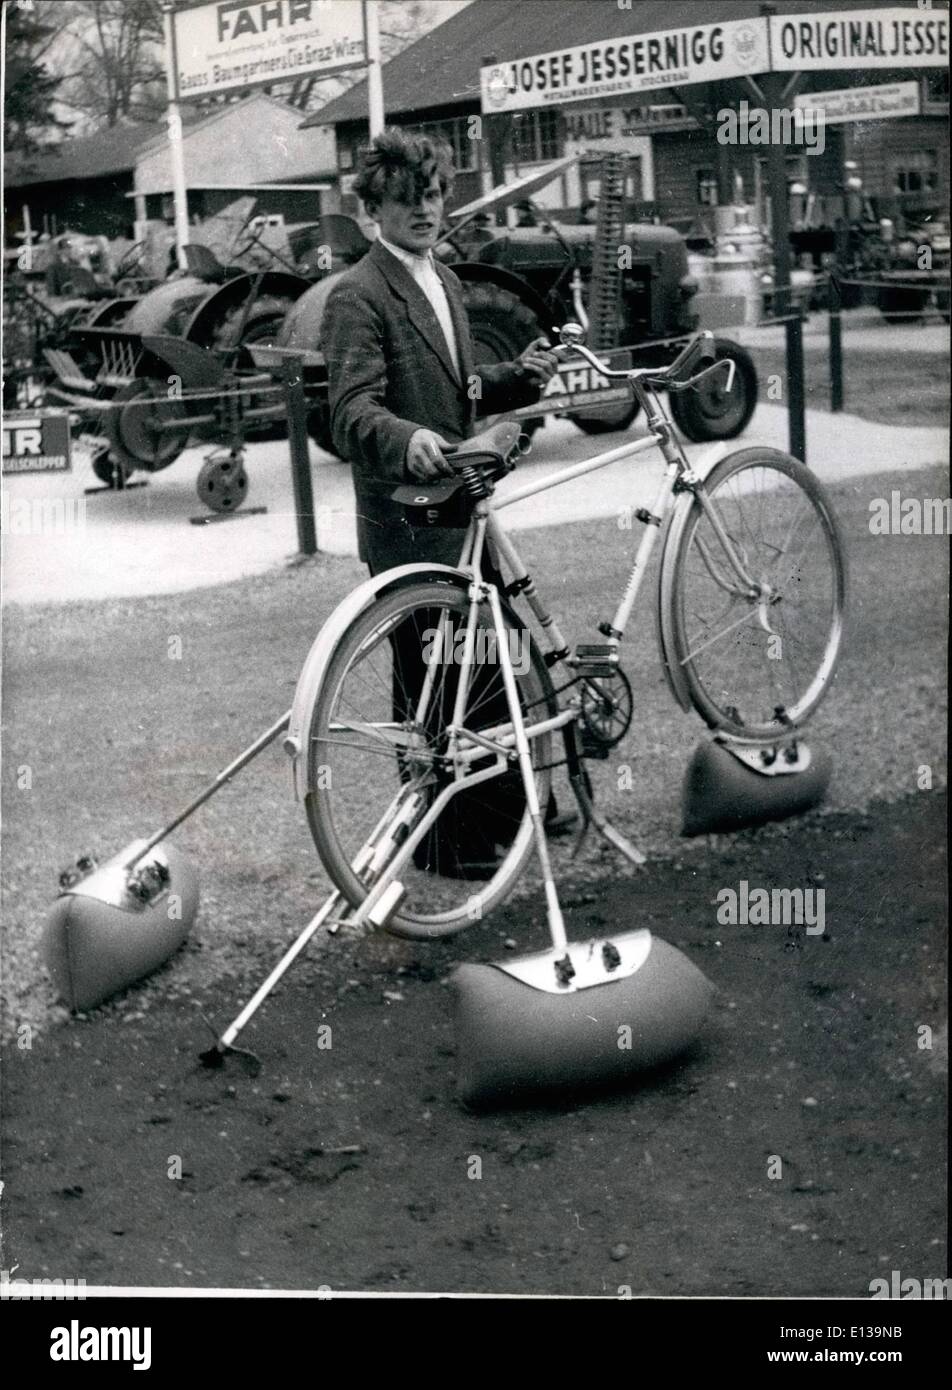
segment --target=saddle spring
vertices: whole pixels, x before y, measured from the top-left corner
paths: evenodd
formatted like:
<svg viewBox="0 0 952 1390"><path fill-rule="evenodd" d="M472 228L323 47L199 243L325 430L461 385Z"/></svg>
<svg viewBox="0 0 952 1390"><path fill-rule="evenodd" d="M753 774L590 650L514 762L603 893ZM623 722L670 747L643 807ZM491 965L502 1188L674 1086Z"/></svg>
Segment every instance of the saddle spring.
<svg viewBox="0 0 952 1390"><path fill-rule="evenodd" d="M468 464L461 468L460 473L469 494L476 500L480 500L490 495L490 490L483 472L474 465Z"/></svg>

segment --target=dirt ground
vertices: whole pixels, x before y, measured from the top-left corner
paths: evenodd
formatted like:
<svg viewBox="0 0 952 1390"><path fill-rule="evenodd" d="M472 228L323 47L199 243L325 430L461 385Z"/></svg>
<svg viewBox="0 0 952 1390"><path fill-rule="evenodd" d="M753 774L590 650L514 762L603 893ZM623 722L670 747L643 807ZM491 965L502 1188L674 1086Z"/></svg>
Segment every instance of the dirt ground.
<svg viewBox="0 0 952 1390"><path fill-rule="evenodd" d="M686 862L658 862L638 876L564 888L570 938L643 924L686 952L718 988L707 1032L682 1061L628 1089L491 1115L471 1115L456 1103L449 972L462 959L489 959L542 944L543 900L520 901L452 941L425 944L337 938L327 950L303 960L245 1035L264 1065L255 1079L232 1057L221 1072L201 1068L196 1057L210 1040L200 1011L224 1027L245 996L237 983L168 1000L154 987L6 1051L3 1268L19 1266L16 1277L84 1278L88 1285L522 1293L869 1296L870 1281L895 1269L918 1278L945 1277L945 795L927 790L864 814L821 815L723 840ZM827 931L821 938L793 926L718 926L716 893L745 879L753 885L823 888ZM316 1045L321 1023L332 1025L332 1048Z"/></svg>

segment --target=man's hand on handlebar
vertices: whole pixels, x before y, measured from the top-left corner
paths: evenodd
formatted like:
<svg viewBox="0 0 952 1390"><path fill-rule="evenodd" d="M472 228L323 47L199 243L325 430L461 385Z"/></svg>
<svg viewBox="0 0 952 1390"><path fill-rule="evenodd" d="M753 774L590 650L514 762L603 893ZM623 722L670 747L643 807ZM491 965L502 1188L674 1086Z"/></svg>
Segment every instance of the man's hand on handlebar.
<svg viewBox="0 0 952 1390"><path fill-rule="evenodd" d="M532 341L523 351L516 360L517 367L522 368L525 373L534 377L543 385L550 381L557 369L558 364L556 356L547 337L541 336Z"/></svg>
<svg viewBox="0 0 952 1390"><path fill-rule="evenodd" d="M444 457L442 449L453 447L440 434L428 429L422 428L415 431L410 438L407 448L405 461L408 474L419 481L429 481L441 477L456 477L454 466Z"/></svg>

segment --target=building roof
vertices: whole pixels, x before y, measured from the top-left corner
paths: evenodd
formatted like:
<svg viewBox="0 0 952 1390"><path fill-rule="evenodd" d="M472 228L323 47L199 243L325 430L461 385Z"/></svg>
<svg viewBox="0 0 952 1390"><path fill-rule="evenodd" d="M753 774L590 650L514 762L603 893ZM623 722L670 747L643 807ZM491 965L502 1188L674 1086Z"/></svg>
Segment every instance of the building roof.
<svg viewBox="0 0 952 1390"><path fill-rule="evenodd" d="M236 108L240 107L243 121L254 117L254 109L263 105L296 117L300 117L300 110L262 91L253 91L240 101L229 101L216 106L211 110L193 109L182 117L190 136L198 131L206 128L223 119L234 115ZM137 156L161 147L168 139L167 127L163 122L136 152ZM315 121L310 124L321 125L326 123Z"/></svg>
<svg viewBox="0 0 952 1390"><path fill-rule="evenodd" d="M383 66L384 107L388 116L417 110L480 102L479 68L490 54L501 62L627 35L650 33L692 23L684 7L669 0L635 0L630 9L595 0L474 0ZM367 119L367 85L365 79L308 117L302 124L307 126ZM761 12L760 0L709 0L698 8L698 22L706 24L757 17ZM896 0L776 0L778 15L885 7Z"/></svg>
<svg viewBox="0 0 952 1390"><path fill-rule="evenodd" d="M162 147L169 140L166 121L115 126L83 137L70 138L27 157L8 155L5 179L7 186L22 187L59 181L90 179L116 174L131 173L142 156ZM269 106L299 118L298 110L265 93L255 92L243 101L224 103L212 109L180 108L186 139L199 130L234 114L236 106L241 105L243 120L254 116L253 107ZM311 125L325 125L324 121L314 120ZM333 159L329 159L327 169L333 170Z"/></svg>
<svg viewBox="0 0 952 1390"><path fill-rule="evenodd" d="M67 180L88 179L132 171L137 154L151 141L166 130L164 123L153 122L118 126L83 137L68 138L29 156L7 154L5 181L8 186L23 186Z"/></svg>

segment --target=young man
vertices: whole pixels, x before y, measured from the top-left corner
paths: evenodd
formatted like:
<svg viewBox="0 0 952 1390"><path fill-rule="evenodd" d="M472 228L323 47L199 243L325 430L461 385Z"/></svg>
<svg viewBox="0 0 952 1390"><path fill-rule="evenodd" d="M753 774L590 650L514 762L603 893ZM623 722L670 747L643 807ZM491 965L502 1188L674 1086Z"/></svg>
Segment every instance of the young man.
<svg viewBox="0 0 952 1390"><path fill-rule="evenodd" d="M441 229L444 201L453 177L450 151L434 140L395 129L378 136L363 154L354 188L379 228L379 238L359 264L341 275L327 302L322 331L322 346L328 365L332 439L339 454L352 464L357 504L359 553L373 572L418 559L457 564L463 535L457 530L415 533L388 495L398 483L453 474L441 450L473 435L475 416L493 414L535 403L558 363L541 338L528 345L516 362L476 365L459 279L431 253ZM480 394L473 400L472 382L478 382Z"/></svg>
<svg viewBox="0 0 952 1390"><path fill-rule="evenodd" d="M322 347L328 367L331 434L338 453L352 464L357 508L359 554L374 574L406 562L458 563L465 531L453 528L412 528L389 495L399 483L454 475L442 449L472 436L476 415L497 413L534 403L558 364L541 337L530 343L515 362L477 366L459 279L431 253L442 226L444 200L454 176L449 149L432 139L390 128L363 150L354 189L380 230L376 243L357 265L341 275L327 302L322 329ZM406 719L423 678L418 635L401 633L394 636L394 718ZM444 839L465 838L471 866L485 861L492 848L491 809L474 815L475 792L455 797L454 828ZM498 787L497 807L512 804L512 787Z"/></svg>

